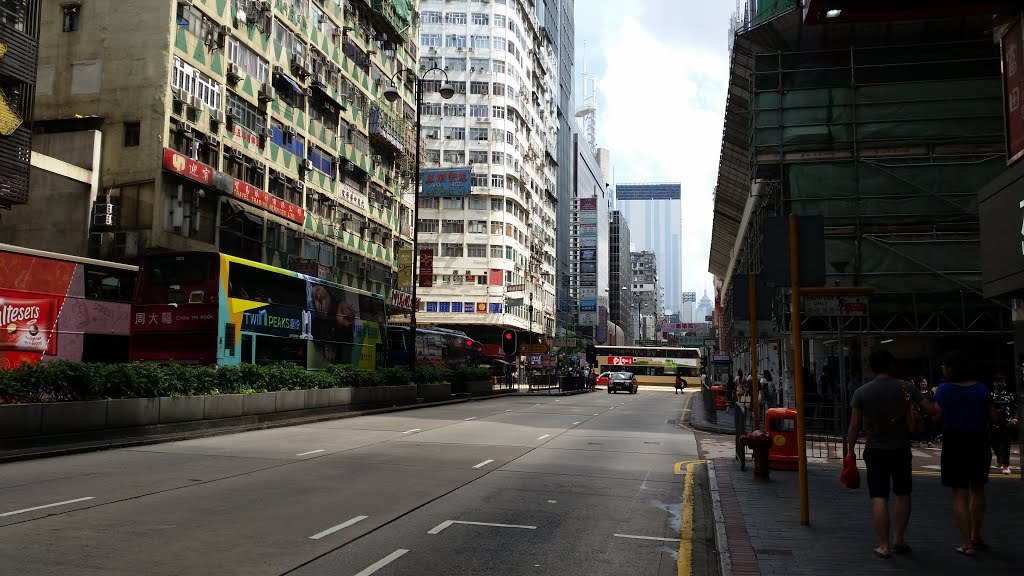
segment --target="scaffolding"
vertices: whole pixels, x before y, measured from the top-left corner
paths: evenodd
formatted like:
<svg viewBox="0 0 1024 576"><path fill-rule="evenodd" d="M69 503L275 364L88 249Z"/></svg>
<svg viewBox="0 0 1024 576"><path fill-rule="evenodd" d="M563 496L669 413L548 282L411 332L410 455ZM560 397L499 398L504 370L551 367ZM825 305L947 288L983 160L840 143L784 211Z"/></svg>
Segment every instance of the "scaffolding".
<svg viewBox="0 0 1024 576"><path fill-rule="evenodd" d="M984 300L981 292L980 253L977 190L1005 167L1000 61L997 47L989 40L938 42L807 51L766 50L750 43L754 61L747 75L749 83L749 180L754 204L749 213L745 237L730 268L734 273L760 273L766 260L787 255L764 253L762 229L766 218L788 214L825 216L826 285L874 286L868 317L843 319L843 331L856 336L908 333L935 336L991 336L990 342L1011 333L1010 312L1003 303ZM788 290L778 289L773 312L776 333L788 333ZM806 337L836 332L838 319L807 317L801 321ZM730 334L732 287L723 297L725 334ZM735 350L743 345L740 338L732 343ZM720 207L716 197L716 230Z"/></svg>

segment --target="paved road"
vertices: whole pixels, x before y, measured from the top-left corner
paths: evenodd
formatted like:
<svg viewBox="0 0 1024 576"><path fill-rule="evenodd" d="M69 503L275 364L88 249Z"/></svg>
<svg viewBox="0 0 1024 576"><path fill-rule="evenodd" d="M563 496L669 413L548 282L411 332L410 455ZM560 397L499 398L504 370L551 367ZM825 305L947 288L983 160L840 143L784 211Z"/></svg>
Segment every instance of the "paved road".
<svg viewBox="0 0 1024 576"><path fill-rule="evenodd" d="M0 465L0 565L3 573L25 575L282 575L383 576L439 574L566 575L639 575L714 574L710 513L703 473L692 474L693 506L682 507L686 466L677 474L675 463L698 458L694 434L676 426L685 399L667 390L631 395L588 394L568 397L512 397L157 445ZM692 543L693 557L678 558Z"/></svg>

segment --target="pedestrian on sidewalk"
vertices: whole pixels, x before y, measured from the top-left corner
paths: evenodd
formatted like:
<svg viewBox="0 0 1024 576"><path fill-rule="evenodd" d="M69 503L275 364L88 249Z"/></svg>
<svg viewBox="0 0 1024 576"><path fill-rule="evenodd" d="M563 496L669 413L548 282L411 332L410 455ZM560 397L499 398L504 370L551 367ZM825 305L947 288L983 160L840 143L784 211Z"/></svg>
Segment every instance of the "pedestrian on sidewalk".
<svg viewBox="0 0 1024 576"><path fill-rule="evenodd" d="M760 422L764 423L767 410L777 406L777 387L774 381L770 370L764 370L759 382L760 403L761 417Z"/></svg>
<svg viewBox="0 0 1024 576"><path fill-rule="evenodd" d="M993 379L994 389L992 393L993 403L999 416L999 420L993 429L992 449L996 457L997 464L1001 469L1002 474L1009 475L1011 442L1016 433L1018 423L1016 398L1007 388L1005 376L998 374Z"/></svg>
<svg viewBox="0 0 1024 576"><path fill-rule="evenodd" d="M927 443L927 447L932 448L935 440L937 425L933 417L929 414L924 414L921 423L920 433L916 440ZM916 385L922 396L932 402L935 401L934 394L926 377L922 376L916 380Z"/></svg>
<svg viewBox="0 0 1024 576"><path fill-rule="evenodd" d="M998 422L998 415L992 401L992 395L986 386L976 379L977 372L972 356L951 350L944 359L942 369L947 381L940 385L934 395L941 410L943 441L941 456L941 483L952 489L954 518L963 538L962 545L954 549L958 554L975 557L976 551L989 548L982 537L981 529L986 509L985 485L988 480L991 457L989 425Z"/></svg>
<svg viewBox="0 0 1024 576"><path fill-rule="evenodd" d="M851 401L852 412L848 433L848 453L856 457L855 449L862 424L867 436L863 455L875 529L879 542L873 553L880 558L890 558L892 553L907 553L912 550L904 539L911 511L912 467L911 436L906 420L908 408L912 410L918 407L930 413L938 413L938 409L914 388L893 377L895 361L889 350L879 349L871 353L868 361L875 378L857 389ZM895 533L890 547L890 524L889 505L890 489L895 498Z"/></svg>

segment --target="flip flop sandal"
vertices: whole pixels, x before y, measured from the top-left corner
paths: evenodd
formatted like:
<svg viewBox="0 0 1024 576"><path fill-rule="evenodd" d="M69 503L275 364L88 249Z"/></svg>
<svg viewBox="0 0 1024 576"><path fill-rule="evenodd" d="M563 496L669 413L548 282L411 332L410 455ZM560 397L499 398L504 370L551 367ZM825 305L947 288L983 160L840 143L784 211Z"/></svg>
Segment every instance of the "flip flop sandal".
<svg viewBox="0 0 1024 576"><path fill-rule="evenodd" d="M972 547L958 546L960 547L955 548L955 552L961 555L969 557L976 557L976 553L974 548Z"/></svg>
<svg viewBox="0 0 1024 576"><path fill-rule="evenodd" d="M893 544L892 549L893 553L900 554L907 554L912 552L912 547L905 543L900 544Z"/></svg>
<svg viewBox="0 0 1024 576"><path fill-rule="evenodd" d="M878 548L874 548L873 552L878 558L885 559L889 559L891 558L891 554L881 552Z"/></svg>

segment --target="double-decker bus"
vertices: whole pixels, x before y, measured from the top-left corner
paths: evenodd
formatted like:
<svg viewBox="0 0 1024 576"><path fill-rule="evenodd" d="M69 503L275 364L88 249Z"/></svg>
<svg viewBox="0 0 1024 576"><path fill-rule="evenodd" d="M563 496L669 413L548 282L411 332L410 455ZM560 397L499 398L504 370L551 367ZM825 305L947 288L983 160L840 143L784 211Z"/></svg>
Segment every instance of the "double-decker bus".
<svg viewBox="0 0 1024 576"><path fill-rule="evenodd" d="M131 359L138 361L229 366L243 364L292 363L308 369L321 369L336 363L346 363L370 371L383 364L386 311L383 297L292 271L224 254L208 252L173 252L148 255L141 262L138 284L132 306L131 337Z"/></svg>
<svg viewBox="0 0 1024 576"><path fill-rule="evenodd" d="M637 376L638 384L652 386L675 386L676 375L682 375L688 385L699 385L702 360L700 348L676 347L608 346L595 346L598 364L599 373L621 371L630 372Z"/></svg>
<svg viewBox="0 0 1024 576"><path fill-rule="evenodd" d="M416 331L416 344L415 351L418 364L453 369L469 365L475 365L483 354L483 346L461 331L436 327L418 327ZM407 366L409 362L409 352L412 347L410 330L408 326L389 325L387 329L388 343L388 360L390 366Z"/></svg>
<svg viewBox="0 0 1024 576"><path fill-rule="evenodd" d="M100 362L126 362L129 355L129 333L130 303L138 271L136 266L72 256L0 243L0 370L57 358L77 361Z"/></svg>

